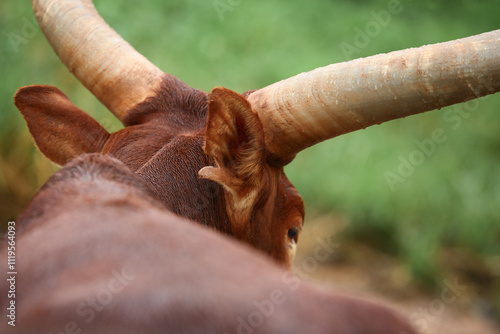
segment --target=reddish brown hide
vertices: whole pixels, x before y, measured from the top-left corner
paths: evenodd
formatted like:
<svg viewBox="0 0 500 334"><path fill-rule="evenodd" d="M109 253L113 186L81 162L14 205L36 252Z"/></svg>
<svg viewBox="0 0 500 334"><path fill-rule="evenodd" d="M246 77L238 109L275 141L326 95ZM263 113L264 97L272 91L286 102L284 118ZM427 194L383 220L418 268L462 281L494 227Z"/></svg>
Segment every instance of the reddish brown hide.
<svg viewBox="0 0 500 334"><path fill-rule="evenodd" d="M118 160L98 154L89 154L74 160L49 179L16 223L17 266L16 297L16 333L95 333L269 333L390 334L415 333L408 324L393 312L377 303L337 292L324 290L302 282L261 255L255 254L247 247L170 213L152 196L148 186ZM12 328L4 321L0 321L0 333L10 333ZM8 299L2 298L0 302L1 313L4 320ZM7 279L0 280L0 291L8 291ZM6 260L1 262L0 271L8 272ZM0 250L5 255L7 244L5 238Z"/></svg>
<svg viewBox="0 0 500 334"><path fill-rule="evenodd" d="M302 199L283 173L284 162L272 158L265 150L262 126L259 119L243 96L224 88L216 88L210 94L191 88L172 76L165 75L163 85L156 95L130 111L123 120L125 128L115 133L110 134L88 115L72 104L64 94L54 87L46 86L30 86L19 89L14 102L23 115L39 149L51 160L61 165L82 154L100 152L117 158L138 175L147 183L155 197L174 213L198 222L244 241L269 254L280 263L290 266L303 221L304 209Z"/></svg>

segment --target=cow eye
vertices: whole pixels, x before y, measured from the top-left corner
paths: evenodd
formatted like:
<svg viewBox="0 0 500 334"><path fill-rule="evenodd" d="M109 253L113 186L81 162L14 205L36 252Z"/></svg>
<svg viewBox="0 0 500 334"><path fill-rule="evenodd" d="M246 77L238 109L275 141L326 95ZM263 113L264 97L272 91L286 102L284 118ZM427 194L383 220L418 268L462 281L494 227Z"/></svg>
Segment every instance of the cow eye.
<svg viewBox="0 0 500 334"><path fill-rule="evenodd" d="M289 229L287 233L289 238L293 240L294 239L297 237L298 232L298 228L296 227Z"/></svg>

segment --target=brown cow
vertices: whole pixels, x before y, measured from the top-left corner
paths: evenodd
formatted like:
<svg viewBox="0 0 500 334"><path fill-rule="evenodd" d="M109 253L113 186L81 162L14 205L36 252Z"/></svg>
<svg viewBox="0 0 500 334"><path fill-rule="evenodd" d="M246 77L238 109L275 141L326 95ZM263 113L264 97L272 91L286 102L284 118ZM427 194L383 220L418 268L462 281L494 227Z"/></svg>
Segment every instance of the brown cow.
<svg viewBox="0 0 500 334"><path fill-rule="evenodd" d="M296 76L264 88L241 95L224 88L215 88L210 94L191 88L176 78L159 70L124 41L99 17L90 0L71 0L65 1L33 0L34 10L41 27L59 57L81 82L121 120L126 128L110 135L95 121L76 107L56 87L34 86L19 89L15 99L40 150L55 163L63 164L84 153L101 152L118 158L147 182L156 196L171 211L242 240L269 254L280 263L290 265L303 220L304 210L302 200L283 172L283 168L301 150L326 139L375 124L483 96L500 90L500 30L456 41L396 52L329 66Z"/></svg>
<svg viewBox="0 0 500 334"><path fill-rule="evenodd" d="M254 333L405 334L416 333L401 317L380 304L340 292L330 291L304 283L262 255L256 254L248 247L169 212L155 199L147 184L118 160L98 154L87 154L75 159L50 178L34 198L16 224L16 257L15 310L14 328L6 322L5 311L11 307L3 293L9 290L7 279L0 280L2 318L0 333L91 333L95 334L128 333ZM9 272L6 261L1 261L0 269L4 273ZM5 238L0 246L1 253L6 254L7 243Z"/></svg>

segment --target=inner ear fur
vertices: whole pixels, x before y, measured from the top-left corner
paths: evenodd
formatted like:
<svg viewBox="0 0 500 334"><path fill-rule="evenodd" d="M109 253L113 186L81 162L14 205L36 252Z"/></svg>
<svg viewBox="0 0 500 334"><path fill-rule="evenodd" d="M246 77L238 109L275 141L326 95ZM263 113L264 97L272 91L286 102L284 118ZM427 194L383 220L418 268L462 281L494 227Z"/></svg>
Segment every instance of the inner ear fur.
<svg viewBox="0 0 500 334"><path fill-rule="evenodd" d="M219 183L230 192L237 192L244 191L244 188L257 183L261 177L264 160L264 135L262 125L258 116L252 109L248 101L241 95L226 88L215 87L209 95L208 118L205 135L204 152L215 159L216 167L204 167L199 174L204 178L210 179Z"/></svg>
<svg viewBox="0 0 500 334"><path fill-rule="evenodd" d="M228 214L233 222L233 229L236 234L238 229L244 230L245 225L251 215L253 209L260 197L262 191L265 159L264 134L262 125L258 116L252 109L248 101L242 95L225 88L218 87L213 89L209 96L208 113L208 118L205 135L204 152L215 160L215 165L202 168L199 172L200 177L214 181L222 185L226 193L226 199L228 203Z"/></svg>
<svg viewBox="0 0 500 334"><path fill-rule="evenodd" d="M63 165L74 158L85 153L96 153L100 152L110 135L102 126L91 117L71 103L67 96L56 87L50 86L35 85L20 88L14 98L14 102L26 121L30 132L40 151L48 158L56 164Z"/></svg>

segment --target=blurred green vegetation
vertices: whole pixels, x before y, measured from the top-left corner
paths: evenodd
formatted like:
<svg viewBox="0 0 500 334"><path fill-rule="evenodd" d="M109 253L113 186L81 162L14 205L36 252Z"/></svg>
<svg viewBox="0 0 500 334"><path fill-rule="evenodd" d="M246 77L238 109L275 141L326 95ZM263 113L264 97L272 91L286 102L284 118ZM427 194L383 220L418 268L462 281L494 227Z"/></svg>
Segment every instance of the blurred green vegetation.
<svg viewBox="0 0 500 334"><path fill-rule="evenodd" d="M467 117L460 116L460 124L445 120L444 114L457 116L465 106L447 108L369 128L334 139L301 153L287 169L287 174L303 196L308 207L320 212L334 212L350 223L345 238L356 238L404 259L415 278L432 285L450 270L440 258L444 248L459 249L472 253L489 268L498 294L500 268L500 94L480 99L467 107ZM100 0L94 3L107 22L144 55L163 70L175 75L194 87L208 91L218 84L241 92L261 87L287 77L325 65L380 53L460 38L500 28L500 1L444 0L401 1L391 0L312 1L290 0L218 1ZM11 102L17 87L34 83L55 85L62 89L76 105L88 112L109 130L117 130L120 126L102 106L69 73L57 58L34 22L30 1L7 0L0 3L1 58L0 107L0 220L2 224L15 218L40 186L57 169L35 149L21 116ZM420 149L418 144L430 139L434 130L439 128L445 132L446 140L435 147L404 181L390 185L386 178L387 172L397 173L402 161ZM395 4L399 10L355 52L346 57L340 45L354 45L359 31L364 31L379 12Z"/></svg>

